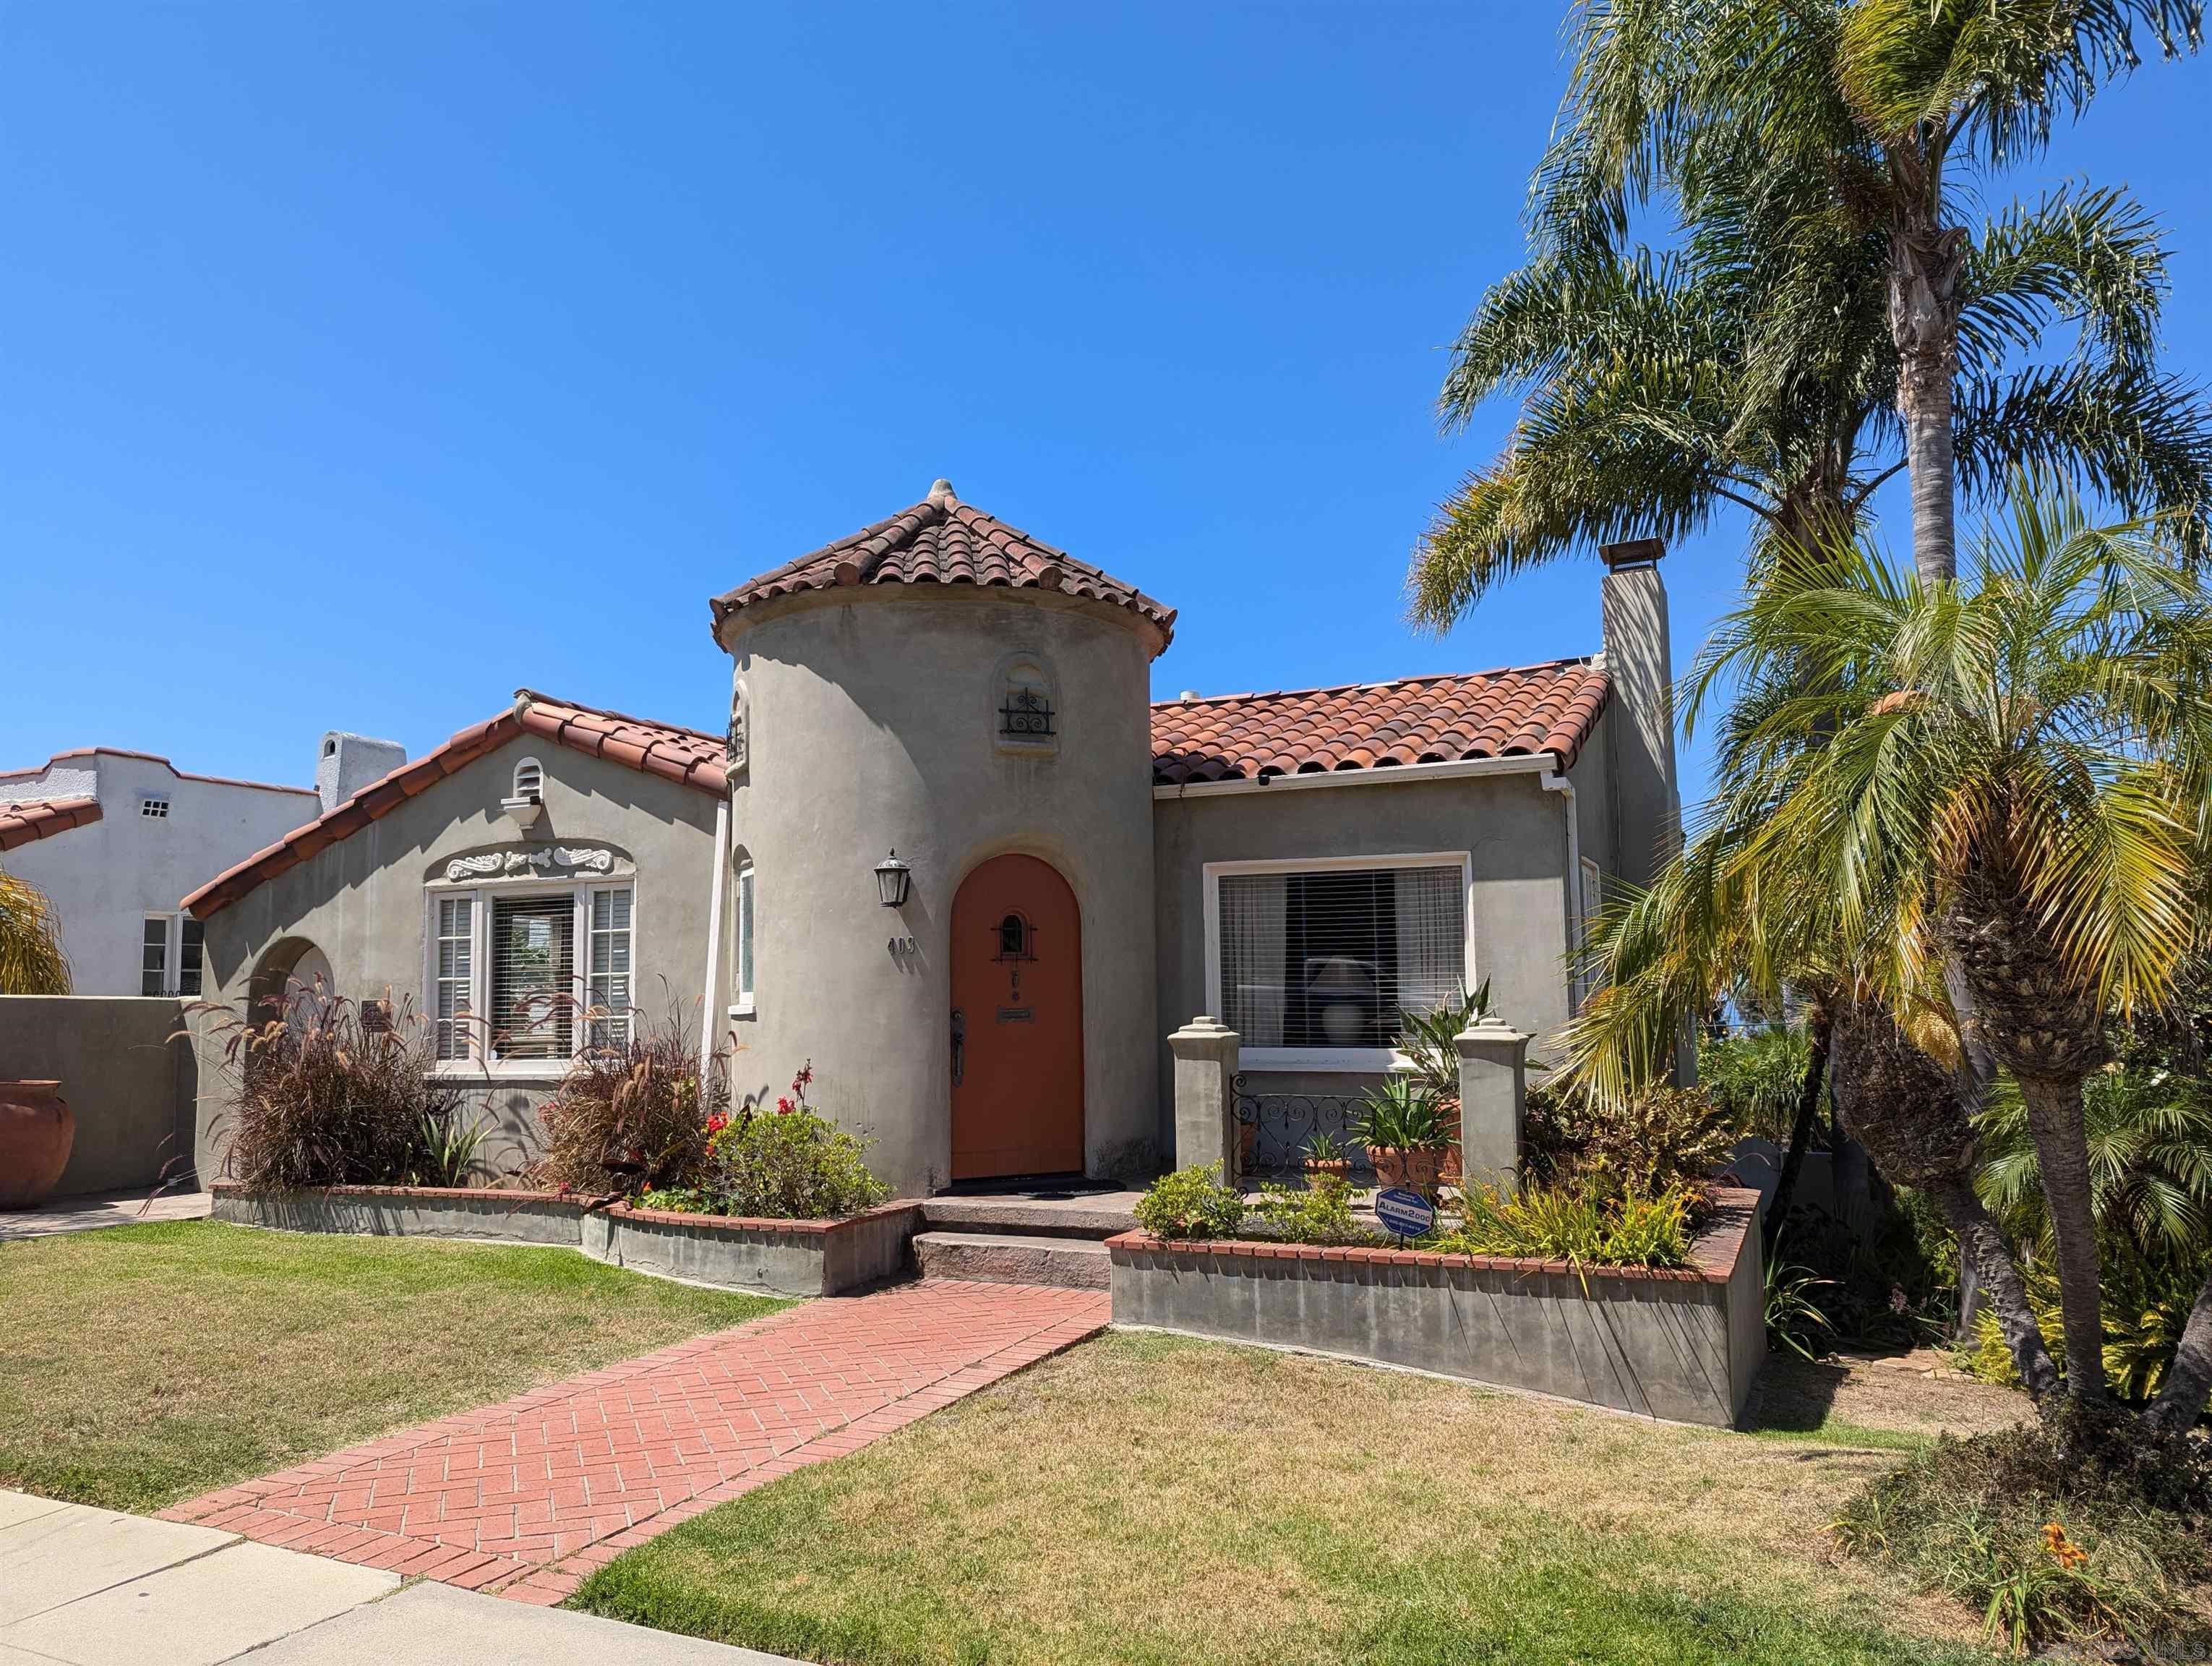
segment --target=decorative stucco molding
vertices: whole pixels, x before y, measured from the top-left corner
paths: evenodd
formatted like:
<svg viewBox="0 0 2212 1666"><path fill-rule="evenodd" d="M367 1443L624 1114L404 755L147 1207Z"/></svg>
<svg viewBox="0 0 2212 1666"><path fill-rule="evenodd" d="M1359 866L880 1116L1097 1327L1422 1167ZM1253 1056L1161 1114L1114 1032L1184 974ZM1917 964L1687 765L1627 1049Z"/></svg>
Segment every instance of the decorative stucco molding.
<svg viewBox="0 0 2212 1666"><path fill-rule="evenodd" d="M456 882L471 876L484 877L532 872L546 874L556 869L606 873L613 870L617 858L607 848L555 846L485 852L453 859L446 864L445 879Z"/></svg>

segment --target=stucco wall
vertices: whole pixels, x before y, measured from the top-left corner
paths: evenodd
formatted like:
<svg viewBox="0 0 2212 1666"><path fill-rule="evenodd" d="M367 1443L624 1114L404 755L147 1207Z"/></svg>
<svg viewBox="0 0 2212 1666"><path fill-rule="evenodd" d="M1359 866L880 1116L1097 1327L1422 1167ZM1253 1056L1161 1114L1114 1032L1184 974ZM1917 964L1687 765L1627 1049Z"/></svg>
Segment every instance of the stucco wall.
<svg viewBox="0 0 2212 1666"><path fill-rule="evenodd" d="M674 1001L696 1038L705 959L715 802L712 796L529 736L477 759L362 829L213 914L205 922L210 994L238 1008L264 956L287 957L304 940L326 955L341 995L410 997L419 1012L425 1000L426 881L455 855L555 843L602 845L634 865L633 995L649 1021L659 1022ZM479 1074L463 1074L463 1086L501 1125L483 1156L501 1169L518 1162L534 1138L533 1106L558 1079L561 1067L551 1062L487 1084ZM544 817L526 836L501 810L517 760L534 756L543 766ZM220 1176L222 1160L210 1135L225 1087L204 1043L198 1146L203 1177Z"/></svg>
<svg viewBox="0 0 2212 1666"><path fill-rule="evenodd" d="M161 760L99 752L93 760L103 819L11 850L3 860L7 871L46 891L57 906L76 993L85 995L140 995L143 919L147 913L176 914L183 896L317 816L319 804L312 791L263 787L182 777ZM157 793L169 796L169 816L150 819L139 814L142 797ZM11 796L36 796L20 781L8 783ZM49 789L63 797L72 789L66 781Z"/></svg>
<svg viewBox="0 0 2212 1666"><path fill-rule="evenodd" d="M1206 988L1203 874L1208 862L1468 851L1471 854L1474 976L1490 981L1492 1003L1506 1021L1538 1037L1531 1053L1567 1018L1565 810L1559 794L1543 791L1534 772L1158 799L1153 806L1159 1006L1152 1049L1162 1104L1172 1106L1172 1058L1164 1037L1199 1012L1220 1013L1218 993ZM1295 1076L1250 1071L1255 1091L1354 1093L1373 1079L1354 1073L1301 1072Z"/></svg>
<svg viewBox="0 0 2212 1666"><path fill-rule="evenodd" d="M0 995L0 1079L58 1081L77 1123L74 1147L56 1192L59 1196L151 1186L173 1163L173 1179L191 1158L196 1063L191 1046L174 1037L180 1027L181 1001L166 998Z"/></svg>
<svg viewBox="0 0 2212 1666"><path fill-rule="evenodd" d="M749 762L733 789L733 842L756 866L757 1012L732 1025L750 1050L738 1061L744 1085L775 1089L811 1057L821 1108L878 1140L873 1166L900 1191L921 1195L945 1184L951 1170L950 915L961 879L988 857L1020 851L1048 860L1068 880L1082 912L1086 1164L1100 1173L1158 1134L1147 641L1113 612L1032 592L967 587L884 586L798 598L724 627L749 707ZM1060 744L1050 757L1010 755L998 745L998 673L1017 652L1037 657L1054 681ZM892 848L914 867L909 903L897 915L879 905L871 868ZM891 952L893 938L912 938L912 952Z"/></svg>

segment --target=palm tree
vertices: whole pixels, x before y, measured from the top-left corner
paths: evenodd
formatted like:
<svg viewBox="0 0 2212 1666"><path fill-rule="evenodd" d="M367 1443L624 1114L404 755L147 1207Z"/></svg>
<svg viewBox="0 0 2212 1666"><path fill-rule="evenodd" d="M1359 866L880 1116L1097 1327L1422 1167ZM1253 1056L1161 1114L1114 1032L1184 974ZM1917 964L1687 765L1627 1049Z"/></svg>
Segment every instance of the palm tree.
<svg viewBox="0 0 2212 1666"><path fill-rule="evenodd" d="M1580 9L1571 88L1531 197L1532 265L1492 290L1463 336L1442 404L1453 423L1502 386L1528 386L1522 424L1500 461L1471 477L1415 555L1415 616L1447 624L1493 575L1551 557L1581 537L1691 531L1731 497L1772 517L1807 481L1856 501L1899 466L1912 475L1915 559L1929 579L1954 570L1954 478L1978 496L2021 464L2056 471L2136 512L2183 508L2191 544L2206 547L2212 449L2195 389L2155 370L2154 337L2166 271L2154 225L2118 192L2063 191L1969 230L1948 177L1954 154L1990 175L2046 147L2057 113L2078 110L2134 59L2133 24L2142 21L2168 54L2197 43L2197 0L1613 0ZM1583 298L1605 299L1631 218L1662 185L1679 199L1688 240L1686 302L1708 307L1726 349L1717 359L1683 356L1680 337L1642 342L1630 357ZM2079 320L2081 344L2064 368L2008 368L2007 357L2067 317ZM1811 453L1789 459L1792 433L1775 400L1824 411ZM1709 216L1721 233L1718 295L1699 240ZM1726 388L1715 405L1686 400L1691 387ZM1877 423L1867 399L1894 406Z"/></svg>
<svg viewBox="0 0 2212 1666"><path fill-rule="evenodd" d="M67 994L71 988L70 968L61 944L58 923L50 900L39 890L22 880L0 872L0 994Z"/></svg>
<svg viewBox="0 0 2212 1666"><path fill-rule="evenodd" d="M1961 1054L1956 1025L1938 989L1933 1000L1904 992L1920 973L1897 956L1900 940L1847 928L1834 891L1810 869L1746 860L1773 803L1755 770L1735 778L1704 816L1704 827L1650 889L1600 922L1591 954L1598 989L1560 1037L1568 1080L1602 1097L1622 1097L1668 1071L1681 1021L1729 989L1773 999L1785 984L1809 1003L1814 1063L1805 1091L1816 1096L1821 1044L1832 1045L1838 1073L1860 1088L1836 1103L1847 1134L1870 1152L1887 1176L1924 1190L1954 1231L1990 1300L2021 1378L2039 1402L2052 1396L2059 1381L2022 1280L1996 1223L1975 1191L1976 1142L1956 1074ZM1780 1187L1766 1221L1768 1247L1787 1204ZM1899 1024L1887 1001L1912 1000L1910 1026ZM1747 702L1730 726L1755 727L1758 714ZM1810 1120L1801 1108L1799 1136Z"/></svg>
<svg viewBox="0 0 2212 1666"><path fill-rule="evenodd" d="M1770 807L1729 860L1755 868L1780 863L1831 888L1845 941L1894 940L1888 982L1907 996L1940 987L1948 965L1972 998L1967 1026L2020 1085L2052 1231L2072 1396L2101 1399L2101 1310L2082 1082L2107 1055L2106 1016L2157 1007L2204 936L2201 909L2212 776L2212 605L2154 528L2094 526L2070 492L2039 493L2021 481L2006 519L1977 540L1970 583L1902 577L1863 550L1785 551L1745 605L1724 622L1693 676L1693 712L1725 681L1741 688L1724 768ZM2160 1404L2197 1392L2192 1420L2212 1383L2212 1288L2194 1354L2185 1341Z"/></svg>

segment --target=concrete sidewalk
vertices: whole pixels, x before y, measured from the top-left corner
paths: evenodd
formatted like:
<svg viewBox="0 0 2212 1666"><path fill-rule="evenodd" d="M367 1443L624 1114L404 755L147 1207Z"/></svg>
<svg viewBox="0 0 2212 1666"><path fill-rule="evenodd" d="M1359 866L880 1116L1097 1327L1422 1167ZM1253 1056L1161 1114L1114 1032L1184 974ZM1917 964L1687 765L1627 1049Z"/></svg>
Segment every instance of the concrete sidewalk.
<svg viewBox="0 0 2212 1666"><path fill-rule="evenodd" d="M142 1189L59 1198L33 1209L0 1211L0 1240L19 1239L132 1224L206 1218L211 1211L211 1194L206 1191L152 1193Z"/></svg>
<svg viewBox="0 0 2212 1666"><path fill-rule="evenodd" d="M249 1655L261 1666L599 1666L615 1659L631 1666L796 1666L783 1658L427 1583L404 1586L397 1574L263 1545L218 1529L148 1519L0 1490L0 1666L214 1666Z"/></svg>

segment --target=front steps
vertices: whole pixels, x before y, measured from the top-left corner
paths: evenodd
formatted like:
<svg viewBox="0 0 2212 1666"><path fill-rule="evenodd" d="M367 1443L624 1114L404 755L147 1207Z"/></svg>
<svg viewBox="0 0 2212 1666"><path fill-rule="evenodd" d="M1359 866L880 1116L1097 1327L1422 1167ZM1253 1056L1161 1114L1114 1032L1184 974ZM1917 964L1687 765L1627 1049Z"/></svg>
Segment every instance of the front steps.
<svg viewBox="0 0 2212 1666"><path fill-rule="evenodd" d="M1008 1283L1078 1289L1105 1290L1110 1285L1110 1262L1104 1240L1136 1226L1131 1208L1138 1195L1132 1192L1013 1192L988 1195L940 1195L922 1204L926 1229L913 1238L914 1260L922 1278Z"/></svg>
<svg viewBox="0 0 2212 1666"><path fill-rule="evenodd" d="M1110 1284L1110 1262L1103 1239L979 1232L927 1231L914 1237L914 1250L922 1277L1082 1289L1107 1289Z"/></svg>

